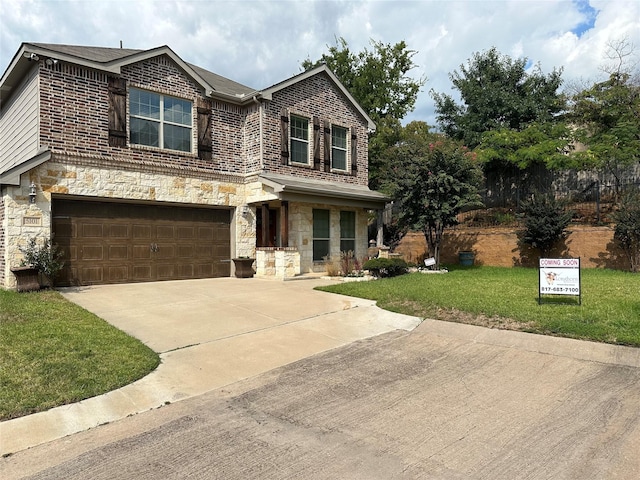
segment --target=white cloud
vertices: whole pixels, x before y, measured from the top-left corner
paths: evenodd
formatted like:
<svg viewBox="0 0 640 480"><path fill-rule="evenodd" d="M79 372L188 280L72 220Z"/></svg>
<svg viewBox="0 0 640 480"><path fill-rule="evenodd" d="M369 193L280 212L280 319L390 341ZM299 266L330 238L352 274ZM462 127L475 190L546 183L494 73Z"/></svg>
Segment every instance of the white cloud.
<svg viewBox="0 0 640 480"><path fill-rule="evenodd" d="M301 62L307 58L316 59L339 37L344 37L354 53L370 47L370 39L393 44L404 39L410 49L418 51L414 59L420 67L410 73L416 78L426 75L429 79L410 118L434 122L433 103L427 91L451 92L448 74L467 61L473 54L495 46L500 52L517 57L527 57L534 63L540 63L544 73L563 66L566 82L576 78L594 79L599 76L607 41L627 36L640 49L640 1L626 0L532 1L515 0L487 1L460 0L456 1L326 0L265 0L211 1L193 0L104 0L0 0L0 69L5 70L22 42L41 42L118 47L121 40L126 48L148 48L167 44L184 59L254 88L264 88L299 72Z"/></svg>

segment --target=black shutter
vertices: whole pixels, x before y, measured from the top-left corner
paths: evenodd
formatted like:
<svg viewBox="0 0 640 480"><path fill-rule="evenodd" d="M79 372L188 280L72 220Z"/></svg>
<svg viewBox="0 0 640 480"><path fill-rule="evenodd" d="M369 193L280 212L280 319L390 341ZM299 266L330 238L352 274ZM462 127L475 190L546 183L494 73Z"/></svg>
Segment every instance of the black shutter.
<svg viewBox="0 0 640 480"><path fill-rule="evenodd" d="M288 165L290 156L289 153L289 117L286 109L282 109L281 114L281 165Z"/></svg>
<svg viewBox="0 0 640 480"><path fill-rule="evenodd" d="M325 127L324 130L324 171L328 173L331 168L331 131L329 127Z"/></svg>
<svg viewBox="0 0 640 480"><path fill-rule="evenodd" d="M319 170L321 169L320 146L321 138L320 140L321 135L320 122L318 117L314 115L313 120L313 153L314 169Z"/></svg>
<svg viewBox="0 0 640 480"><path fill-rule="evenodd" d="M108 96L109 104L108 108L109 140L109 145L113 147L126 147L127 142L126 123L126 80L119 77L108 77Z"/></svg>
<svg viewBox="0 0 640 480"><path fill-rule="evenodd" d="M357 160L357 137L355 128L351 126L351 175L357 176L358 167Z"/></svg>
<svg viewBox="0 0 640 480"><path fill-rule="evenodd" d="M199 99L197 109L197 127L198 149L198 158L205 160L212 160L212 141L211 132L212 110L211 102L206 99Z"/></svg>

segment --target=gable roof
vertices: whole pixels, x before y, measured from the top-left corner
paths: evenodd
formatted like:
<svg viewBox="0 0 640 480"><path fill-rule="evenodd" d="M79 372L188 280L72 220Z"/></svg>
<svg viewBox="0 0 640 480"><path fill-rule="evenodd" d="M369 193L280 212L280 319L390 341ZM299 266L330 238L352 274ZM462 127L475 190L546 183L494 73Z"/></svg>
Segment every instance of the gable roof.
<svg viewBox="0 0 640 480"><path fill-rule="evenodd" d="M348 91L333 72L328 68L326 64L321 65L306 71L276 84L261 91L263 98L271 99L272 95L277 92L316 75L323 74L329 77L330 80L346 98L357 110L366 121L369 129L373 132L376 128L375 124L373 121Z"/></svg>
<svg viewBox="0 0 640 480"><path fill-rule="evenodd" d="M271 100L274 93L316 75L326 75L330 80L366 121L370 130L375 130L375 124L328 67L323 65L301 73L263 90L259 91L184 61L167 45L145 50L41 43L28 43L23 43L0 79L0 104L8 99L26 74L33 66L30 57L52 59L82 66L118 75L124 66L162 55L166 55L204 90L206 96L238 104L245 104L258 99Z"/></svg>

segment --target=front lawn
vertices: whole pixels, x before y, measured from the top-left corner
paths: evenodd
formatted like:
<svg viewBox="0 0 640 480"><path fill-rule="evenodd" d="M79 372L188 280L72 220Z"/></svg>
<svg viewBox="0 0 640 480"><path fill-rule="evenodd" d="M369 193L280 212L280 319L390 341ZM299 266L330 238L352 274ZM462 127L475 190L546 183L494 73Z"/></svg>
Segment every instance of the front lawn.
<svg viewBox="0 0 640 480"><path fill-rule="evenodd" d="M636 346L640 346L640 275L620 271L597 269L581 269L582 305L538 304L538 269L524 268L477 267L453 267L448 274L427 274L415 273L393 278L374 281L338 284L319 288L326 291L376 300L381 308L414 316L460 322L603 342ZM577 301L577 297L566 297L561 300Z"/></svg>
<svg viewBox="0 0 640 480"><path fill-rule="evenodd" d="M45 410L53 407L78 401L110 391L130 383L144 376L155 369L159 363L158 355L140 342L78 306L65 300L59 293L49 290L27 293L0 290L0 420L5 420Z"/></svg>

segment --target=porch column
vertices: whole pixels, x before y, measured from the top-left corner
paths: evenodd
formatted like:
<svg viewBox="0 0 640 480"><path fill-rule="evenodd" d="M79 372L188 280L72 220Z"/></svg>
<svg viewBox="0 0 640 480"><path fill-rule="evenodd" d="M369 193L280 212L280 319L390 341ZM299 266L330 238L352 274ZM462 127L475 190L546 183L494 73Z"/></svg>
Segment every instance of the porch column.
<svg viewBox="0 0 640 480"><path fill-rule="evenodd" d="M379 209L378 211L377 209L377 236L376 243L377 247L381 247L384 246L383 225L383 214L384 210L383 209Z"/></svg>
<svg viewBox="0 0 640 480"><path fill-rule="evenodd" d="M270 224L268 204L263 204L261 208L262 214L262 230L261 234L262 238L262 245L266 247L270 246L269 233L269 224Z"/></svg>
<svg viewBox="0 0 640 480"><path fill-rule="evenodd" d="M280 210L280 221L281 247L288 247L288 202L282 200Z"/></svg>

